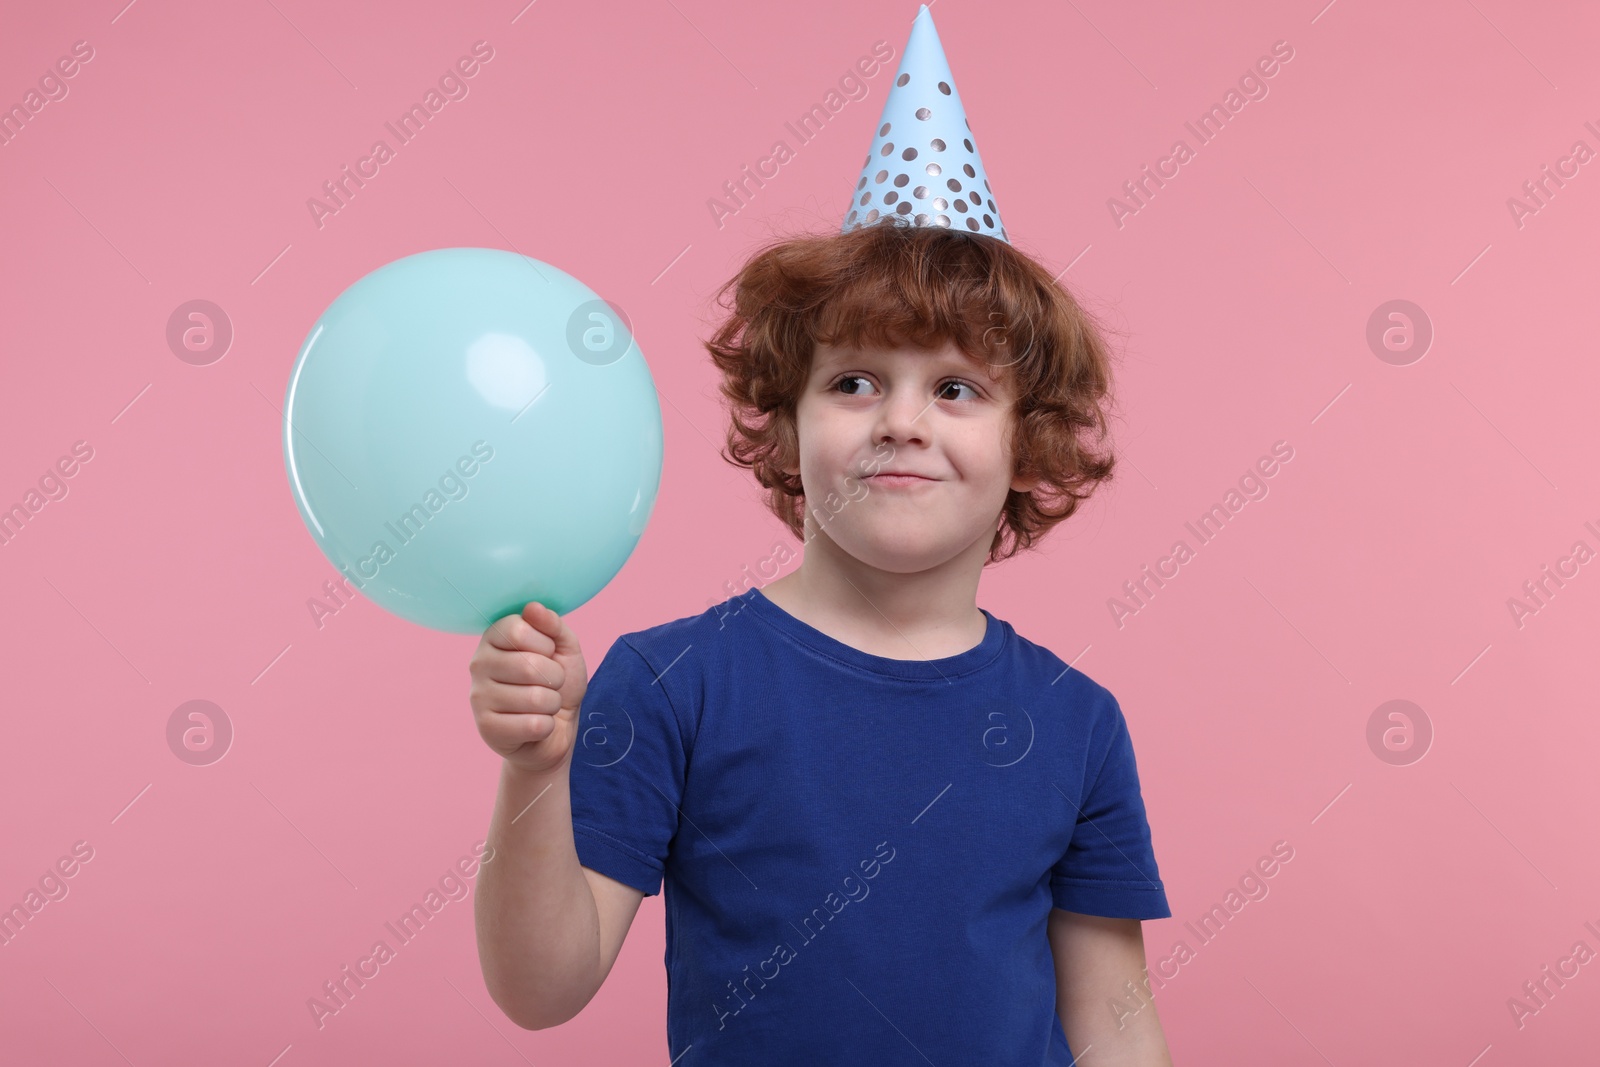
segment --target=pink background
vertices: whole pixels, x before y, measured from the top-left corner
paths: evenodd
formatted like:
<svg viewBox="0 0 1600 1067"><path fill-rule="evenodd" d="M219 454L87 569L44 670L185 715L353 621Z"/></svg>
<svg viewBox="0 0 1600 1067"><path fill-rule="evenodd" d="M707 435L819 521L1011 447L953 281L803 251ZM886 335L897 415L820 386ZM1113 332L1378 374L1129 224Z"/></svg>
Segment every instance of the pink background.
<svg viewBox="0 0 1600 1067"><path fill-rule="evenodd" d="M655 517L623 572L571 618L593 667L618 633L694 613L731 594L786 535L759 505L756 483L718 458L723 418L705 351L714 288L779 229L836 229L918 5L910 0L773 6L698 0L625 5L196 3L14 5L0 40L0 104L13 105L80 39L95 53L0 154L6 253L0 260L0 503L9 508L81 439L94 456L0 553L6 742L0 750L0 906L18 902L78 840L94 854L0 954L1 1060L79 1064L665 1063L662 898L645 902L611 980L579 1018L554 1031L522 1032L499 1012L480 979L469 896L451 903L320 1030L306 1005L485 835L499 767L469 717L466 666L477 639L422 630L360 599L316 625L307 603L335 573L297 516L283 472L280 411L289 368L310 324L347 284L391 259L445 245L512 248L561 266L628 311L662 393L666 462ZM1580 541L1600 549L1593 325L1600 163L1591 162L1519 227L1506 202L1600 125L1595 8L1577 3L1272 4L944 3L932 8L1009 232L1118 330L1121 476L1038 551L987 572L979 602L1109 687L1129 715L1172 918L1145 924L1152 969L1181 938L1195 951L1158 994L1176 1063L1548 1065L1591 1055L1600 965L1588 964L1519 1028L1506 1002L1600 926L1595 694L1600 565L1588 563L1519 627L1507 602ZM456 100L319 229L305 204L480 39L495 51ZM1295 52L1221 134L1119 228L1106 202L1159 157L1278 40ZM236 731L226 758L203 767L176 759L165 732L175 708L197 698L218 704ZM194 298L216 302L236 331L225 357L197 367L166 343L168 316ZM1435 733L1425 759L1393 766L1368 747L1368 718L1396 698L1415 702ZM896 58L808 145L785 130L881 39ZM1431 348L1388 363L1366 341L1373 311L1397 298L1418 304L1435 330ZM1187 930L1278 840L1295 855L1207 945ZM1209 545L1185 530L1281 440L1294 454ZM720 229L706 203L782 138L796 156ZM1196 557L1120 627L1107 604L1183 537Z"/></svg>

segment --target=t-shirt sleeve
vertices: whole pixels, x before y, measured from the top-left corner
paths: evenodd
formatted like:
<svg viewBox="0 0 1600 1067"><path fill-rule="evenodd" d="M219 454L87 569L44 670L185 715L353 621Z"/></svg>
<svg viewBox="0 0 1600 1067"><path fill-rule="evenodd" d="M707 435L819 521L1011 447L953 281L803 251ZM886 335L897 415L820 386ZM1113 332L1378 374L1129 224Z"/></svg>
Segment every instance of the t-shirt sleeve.
<svg viewBox="0 0 1600 1067"><path fill-rule="evenodd" d="M660 891L671 841L677 832L689 750L689 732L655 670L624 636L618 638L590 678L581 707L569 776L575 848L580 864L652 896Z"/></svg>
<svg viewBox="0 0 1600 1067"><path fill-rule="evenodd" d="M1153 852L1151 834L1142 798L1131 736L1118 703L1107 693L1112 714L1101 730L1109 729L1109 742L1097 771L1092 766L1076 816L1076 824L1067 851L1051 870L1051 888L1054 907L1079 913L1116 918L1151 919L1169 917L1171 913Z"/></svg>

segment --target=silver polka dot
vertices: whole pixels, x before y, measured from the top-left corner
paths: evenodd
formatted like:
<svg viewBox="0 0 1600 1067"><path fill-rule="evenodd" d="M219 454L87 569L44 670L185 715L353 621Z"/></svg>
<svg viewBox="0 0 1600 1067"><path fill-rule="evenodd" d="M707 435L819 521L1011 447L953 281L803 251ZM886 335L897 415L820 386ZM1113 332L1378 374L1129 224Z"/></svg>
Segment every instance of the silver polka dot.
<svg viewBox="0 0 1600 1067"><path fill-rule="evenodd" d="M988 227L993 228L994 224L992 217L988 214L984 214L983 217L985 223Z"/></svg>
<svg viewBox="0 0 1600 1067"><path fill-rule="evenodd" d="M924 213L925 214L919 214L915 216L915 223L920 226L927 225L928 215Z"/></svg>
<svg viewBox="0 0 1600 1067"><path fill-rule="evenodd" d="M971 177L975 177L975 171L971 164L969 163L963 165L963 170L969 178Z"/></svg>
<svg viewBox="0 0 1600 1067"><path fill-rule="evenodd" d="M967 194L967 197L971 202L974 208L978 208L982 206L982 201L980 196L976 191Z"/></svg>
<svg viewBox="0 0 1600 1067"><path fill-rule="evenodd" d="M971 128L970 125L970 121L964 118L964 123L970 131Z"/></svg>
<svg viewBox="0 0 1600 1067"><path fill-rule="evenodd" d="M992 199L987 201L987 205L990 211L992 212L996 210L995 205Z"/></svg>
<svg viewBox="0 0 1600 1067"><path fill-rule="evenodd" d="M967 151L972 152L974 151L974 147L970 139L964 139L963 143L967 150Z"/></svg>
<svg viewBox="0 0 1600 1067"><path fill-rule="evenodd" d="M873 180L875 184L880 184L886 180L888 174L887 170L881 170L874 176Z"/></svg>
<svg viewBox="0 0 1600 1067"><path fill-rule="evenodd" d="M893 183L896 188L903 188L910 180L908 175L901 173L896 176Z"/></svg>
<svg viewBox="0 0 1600 1067"><path fill-rule="evenodd" d="M883 201L886 204L893 204L899 198L899 194L892 190L884 194Z"/></svg>
<svg viewBox="0 0 1600 1067"><path fill-rule="evenodd" d="M938 176L942 170L941 166L937 163L932 163L927 164L925 169L927 174L931 176Z"/></svg>
<svg viewBox="0 0 1600 1067"><path fill-rule="evenodd" d="M964 199L959 199L953 202L954 208L959 212L964 213L968 210L966 202Z"/></svg>
<svg viewBox="0 0 1600 1067"><path fill-rule="evenodd" d="M902 201L896 208L897 212L903 215L911 214L912 206L909 201Z"/></svg>
<svg viewBox="0 0 1600 1067"><path fill-rule="evenodd" d="M913 195L920 199L928 199L928 188L925 186L919 186L915 188Z"/></svg>
<svg viewBox="0 0 1600 1067"><path fill-rule="evenodd" d="M967 226L970 230L975 232L979 230L979 225L976 219L969 216L966 220Z"/></svg>
<svg viewBox="0 0 1600 1067"><path fill-rule="evenodd" d="M880 155L887 156L893 152L894 147L892 142L886 142L882 147L880 151Z"/></svg>
<svg viewBox="0 0 1600 1067"><path fill-rule="evenodd" d="M847 224L854 222L858 216L858 212L852 209L846 221Z"/></svg>
<svg viewBox="0 0 1600 1067"><path fill-rule="evenodd" d="M945 215L940 214L936 218L936 222L940 225L946 227L950 227L950 219Z"/></svg>
<svg viewBox="0 0 1600 1067"><path fill-rule="evenodd" d="M942 197L935 197L932 201L933 206L940 211L947 209L949 205L947 200Z"/></svg>
<svg viewBox="0 0 1600 1067"><path fill-rule="evenodd" d="M991 192L989 184L985 178L984 185L986 190L990 190Z"/></svg>
<svg viewBox="0 0 1600 1067"><path fill-rule="evenodd" d="M866 223L870 224L879 218L879 212L875 209L871 209L866 217Z"/></svg>
<svg viewBox="0 0 1600 1067"><path fill-rule="evenodd" d="M919 108L916 112L916 117L920 120L928 120L931 116L931 110L927 108Z"/></svg>
<svg viewBox="0 0 1600 1067"><path fill-rule="evenodd" d="M961 192L961 183L956 179L952 178L947 180L947 187L954 192Z"/></svg>
<svg viewBox="0 0 1600 1067"><path fill-rule="evenodd" d="M909 80L909 74L901 74L898 78L895 84L898 86L903 86L907 84Z"/></svg>
<svg viewBox="0 0 1600 1067"><path fill-rule="evenodd" d="M930 142L930 146L934 151L941 152L947 148L946 143L941 139L936 138Z"/></svg>
<svg viewBox="0 0 1600 1067"><path fill-rule="evenodd" d="M952 90L948 84L942 81L937 84L940 92L947 96L951 94Z"/></svg>
<svg viewBox="0 0 1600 1067"><path fill-rule="evenodd" d="M858 202L861 206L867 204L872 199L872 193L869 191L863 194Z"/></svg>
<svg viewBox="0 0 1600 1067"><path fill-rule="evenodd" d="M890 130L892 124L885 122L878 132L879 137L885 136Z"/></svg>
<svg viewBox="0 0 1600 1067"><path fill-rule="evenodd" d="M862 188L866 185L867 180L868 180L866 176L863 176L858 184L858 190Z"/></svg>
<svg viewBox="0 0 1600 1067"><path fill-rule="evenodd" d="M907 148L902 153L902 159L909 161L915 159L917 155L917 150L914 148Z"/></svg>

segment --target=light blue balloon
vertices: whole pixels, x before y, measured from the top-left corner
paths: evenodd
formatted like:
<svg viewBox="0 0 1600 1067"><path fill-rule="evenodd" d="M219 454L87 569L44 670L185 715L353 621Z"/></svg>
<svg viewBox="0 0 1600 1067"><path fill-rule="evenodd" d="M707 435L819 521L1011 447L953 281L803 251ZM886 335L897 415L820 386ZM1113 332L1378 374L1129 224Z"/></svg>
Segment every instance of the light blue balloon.
<svg viewBox="0 0 1600 1067"><path fill-rule="evenodd" d="M591 599L625 564L650 518L660 481L663 427L652 376L626 322L590 288L561 270L527 256L487 248L446 248L410 255L372 271L340 294L312 326L290 375L285 402L284 454L289 484L305 524L328 559L362 594L402 618L446 632L476 633L535 599L563 615Z"/></svg>

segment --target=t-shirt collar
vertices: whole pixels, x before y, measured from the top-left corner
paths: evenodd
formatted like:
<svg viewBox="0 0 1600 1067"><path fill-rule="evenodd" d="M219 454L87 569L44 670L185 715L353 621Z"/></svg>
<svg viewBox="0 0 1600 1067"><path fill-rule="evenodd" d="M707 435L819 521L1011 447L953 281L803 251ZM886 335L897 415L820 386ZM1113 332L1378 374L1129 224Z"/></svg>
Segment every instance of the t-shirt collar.
<svg viewBox="0 0 1600 1067"><path fill-rule="evenodd" d="M764 595L758 587L753 587L732 599L736 610L748 610L763 623L773 627L786 637L848 667L885 677L916 680L951 681L982 669L997 659L1005 641L1006 624L981 607L987 622L985 633L979 644L963 652L951 656L929 660L901 660L867 653L830 636L795 617Z"/></svg>

